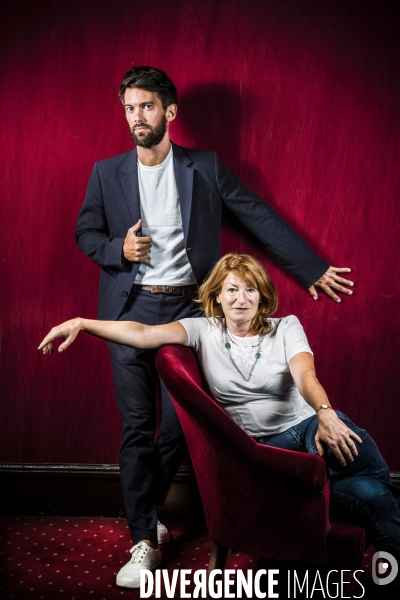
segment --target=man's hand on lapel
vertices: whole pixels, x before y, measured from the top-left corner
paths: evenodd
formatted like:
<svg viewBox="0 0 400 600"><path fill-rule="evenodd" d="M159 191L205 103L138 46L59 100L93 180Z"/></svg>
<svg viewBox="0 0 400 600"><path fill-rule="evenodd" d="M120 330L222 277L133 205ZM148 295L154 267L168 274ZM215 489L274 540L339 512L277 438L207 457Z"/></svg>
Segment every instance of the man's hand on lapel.
<svg viewBox="0 0 400 600"><path fill-rule="evenodd" d="M351 268L338 268L330 266L329 268L315 284L308 288L309 292L313 299L318 300L318 295L315 286L317 286L324 290L328 296L337 302L341 302L341 299L336 295L335 291L344 293L351 296L354 292L342 286L344 285L352 286L355 284L351 281L343 278L338 273L350 272Z"/></svg>
<svg viewBox="0 0 400 600"><path fill-rule="evenodd" d="M148 259L151 249L151 238L148 236L138 236L137 233L142 225L142 221L140 218L137 223L128 230L123 246L123 254L126 260L133 262L143 262Z"/></svg>

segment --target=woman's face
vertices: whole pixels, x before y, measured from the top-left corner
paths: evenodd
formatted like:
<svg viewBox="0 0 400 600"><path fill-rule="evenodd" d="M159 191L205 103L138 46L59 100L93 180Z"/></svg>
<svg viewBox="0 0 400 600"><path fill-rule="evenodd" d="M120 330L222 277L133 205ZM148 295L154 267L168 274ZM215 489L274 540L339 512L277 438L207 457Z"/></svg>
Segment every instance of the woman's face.
<svg viewBox="0 0 400 600"><path fill-rule="evenodd" d="M239 328L246 331L246 324L249 331L251 322L258 310L260 302L260 296L259 291L231 272L227 276L223 283L221 291L216 298L217 302L221 304L229 330Z"/></svg>

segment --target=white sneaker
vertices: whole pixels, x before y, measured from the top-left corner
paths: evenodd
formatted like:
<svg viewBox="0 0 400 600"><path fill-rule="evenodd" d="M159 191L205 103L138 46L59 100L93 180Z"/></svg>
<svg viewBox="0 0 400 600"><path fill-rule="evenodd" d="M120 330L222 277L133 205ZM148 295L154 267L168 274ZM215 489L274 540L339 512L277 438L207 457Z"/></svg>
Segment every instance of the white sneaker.
<svg viewBox="0 0 400 600"><path fill-rule="evenodd" d="M140 588L140 570L151 570L156 568L162 561L162 557L160 549L155 550L148 546L146 542L141 541L130 549L132 556L128 563L118 572L116 580L117 585L128 588Z"/></svg>
<svg viewBox="0 0 400 600"><path fill-rule="evenodd" d="M157 523L157 536L158 544L164 544L169 542L171 537L169 532L166 526L164 525L158 520Z"/></svg>

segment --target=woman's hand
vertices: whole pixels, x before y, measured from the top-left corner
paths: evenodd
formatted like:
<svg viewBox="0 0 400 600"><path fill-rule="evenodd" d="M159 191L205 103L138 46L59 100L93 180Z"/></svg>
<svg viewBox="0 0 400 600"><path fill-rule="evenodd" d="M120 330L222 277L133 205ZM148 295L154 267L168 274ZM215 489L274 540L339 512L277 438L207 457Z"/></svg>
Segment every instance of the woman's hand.
<svg viewBox="0 0 400 600"><path fill-rule="evenodd" d="M301 394L306 401L317 413L319 423L315 439L317 449L321 457L325 452L324 443L328 445L339 462L341 466L346 466L347 462L352 462L358 453L354 440L362 444L362 441L357 434L347 427L339 418L332 408L317 410L320 406L330 404L325 391L316 378L313 356L307 352L300 352L289 360L289 367L294 380Z"/></svg>
<svg viewBox="0 0 400 600"><path fill-rule="evenodd" d="M51 330L43 340L37 349L43 350L43 354L53 353L54 351L52 342L58 338L61 338L65 341L58 347L58 352L62 353L76 338L79 332L83 328L82 323L82 319L78 318L75 318L52 328Z"/></svg>
<svg viewBox="0 0 400 600"><path fill-rule="evenodd" d="M347 462L353 462L358 453L357 448L353 440L362 443L360 437L343 423L333 409L322 409L317 412L319 424L315 439L316 444L319 454L322 456L325 450L323 443L327 444L331 449L341 466L346 466Z"/></svg>

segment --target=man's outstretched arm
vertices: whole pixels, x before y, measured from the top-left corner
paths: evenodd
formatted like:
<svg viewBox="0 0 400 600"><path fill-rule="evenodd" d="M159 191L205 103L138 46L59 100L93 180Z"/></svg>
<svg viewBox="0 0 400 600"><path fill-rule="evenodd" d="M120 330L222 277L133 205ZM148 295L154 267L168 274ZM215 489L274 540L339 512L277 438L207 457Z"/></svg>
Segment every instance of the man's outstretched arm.
<svg viewBox="0 0 400 600"><path fill-rule="evenodd" d="M345 286L353 286L352 282L342 277L339 273L350 272L349 268L337 268L331 266L308 247L304 239L291 227L261 198L253 192L220 162L218 155L215 155L215 173L219 190L224 203L239 219L244 226L261 240L275 257L309 292L314 299L318 298L316 286L322 288L335 302L340 302L337 291L351 296L353 292Z"/></svg>

